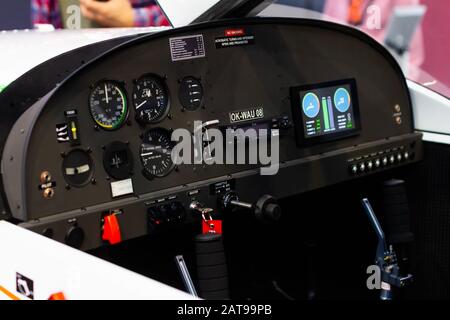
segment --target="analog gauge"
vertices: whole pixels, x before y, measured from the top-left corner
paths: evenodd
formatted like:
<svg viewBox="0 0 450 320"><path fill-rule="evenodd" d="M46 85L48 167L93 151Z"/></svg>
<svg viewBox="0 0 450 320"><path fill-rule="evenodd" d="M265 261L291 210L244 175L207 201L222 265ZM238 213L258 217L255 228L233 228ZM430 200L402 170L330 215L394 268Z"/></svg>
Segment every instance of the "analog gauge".
<svg viewBox="0 0 450 320"><path fill-rule="evenodd" d="M182 106L186 109L190 111L194 111L200 107L202 103L203 99L203 88L201 82L197 79L190 76L183 79L180 84L179 93L179 99Z"/></svg>
<svg viewBox="0 0 450 320"><path fill-rule="evenodd" d="M81 187L86 185L91 182L92 177L94 172L93 161L88 152L80 149L75 149L68 153L64 158L62 166L63 171L63 175L66 181L70 186L77 187Z"/></svg>
<svg viewBox="0 0 450 320"><path fill-rule="evenodd" d="M133 93L133 101L137 120L143 123L155 123L164 119L167 115L169 111L169 96L167 87L165 84L163 79L155 75L149 75L143 77L136 81Z"/></svg>
<svg viewBox="0 0 450 320"><path fill-rule="evenodd" d="M144 169L143 170L144 175L149 178L156 177L163 177L169 174L174 167L174 164L171 157L171 152L173 147L173 143L171 140L171 132L162 128L153 128L146 132L143 138L143 142L140 149L140 155L142 164Z"/></svg>
<svg viewBox="0 0 450 320"><path fill-rule="evenodd" d="M112 81L100 81L94 87L90 95L89 102L91 114L94 120L98 126L106 130L114 130L120 128L126 120L128 115L128 110L126 96L123 89L121 89L117 83Z"/></svg>

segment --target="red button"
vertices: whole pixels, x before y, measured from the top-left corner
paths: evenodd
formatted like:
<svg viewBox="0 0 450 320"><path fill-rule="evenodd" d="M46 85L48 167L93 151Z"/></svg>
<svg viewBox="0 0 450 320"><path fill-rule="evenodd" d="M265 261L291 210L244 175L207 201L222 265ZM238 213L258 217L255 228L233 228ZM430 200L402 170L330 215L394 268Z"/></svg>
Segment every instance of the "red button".
<svg viewBox="0 0 450 320"><path fill-rule="evenodd" d="M53 294L47 299L50 300L66 300L65 295L61 292Z"/></svg>
<svg viewBox="0 0 450 320"><path fill-rule="evenodd" d="M102 239L109 242L112 245L120 243L122 241L119 223L116 215L110 215L103 217L104 221Z"/></svg>

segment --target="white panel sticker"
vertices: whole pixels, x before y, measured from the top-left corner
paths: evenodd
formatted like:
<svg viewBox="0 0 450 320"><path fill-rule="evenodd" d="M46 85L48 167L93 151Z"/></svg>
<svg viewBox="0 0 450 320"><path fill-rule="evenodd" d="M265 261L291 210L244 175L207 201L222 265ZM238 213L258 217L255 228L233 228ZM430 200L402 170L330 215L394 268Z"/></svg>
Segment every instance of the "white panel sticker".
<svg viewBox="0 0 450 320"><path fill-rule="evenodd" d="M132 179L128 179L126 180L119 181L115 182L112 182L111 185L112 196L113 198L125 195L132 194L133 194L134 190L133 189Z"/></svg>
<svg viewBox="0 0 450 320"><path fill-rule="evenodd" d="M203 35L192 35L190 36L178 37L169 39L172 61L176 61L192 59L205 57L205 49Z"/></svg>

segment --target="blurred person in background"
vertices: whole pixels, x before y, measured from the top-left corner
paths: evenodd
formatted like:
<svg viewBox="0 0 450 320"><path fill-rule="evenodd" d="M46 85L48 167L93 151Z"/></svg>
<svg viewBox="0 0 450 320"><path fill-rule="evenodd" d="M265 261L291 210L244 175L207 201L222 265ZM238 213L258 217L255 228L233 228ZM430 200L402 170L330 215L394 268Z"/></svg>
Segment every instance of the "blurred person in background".
<svg viewBox="0 0 450 320"><path fill-rule="evenodd" d="M170 24L154 0L109 0L105 1L91 0L79 0L82 15L97 25L104 27L137 27L160 26L169 26ZM59 0L31 0L32 10L32 18L34 24L50 24L57 28L63 28L61 9Z"/></svg>

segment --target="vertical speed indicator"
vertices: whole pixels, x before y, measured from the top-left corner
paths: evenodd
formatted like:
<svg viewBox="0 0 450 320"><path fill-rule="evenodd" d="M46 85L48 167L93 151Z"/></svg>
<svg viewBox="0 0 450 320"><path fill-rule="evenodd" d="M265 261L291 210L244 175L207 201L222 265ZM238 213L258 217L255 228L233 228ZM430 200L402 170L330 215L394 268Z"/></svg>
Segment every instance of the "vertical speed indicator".
<svg viewBox="0 0 450 320"><path fill-rule="evenodd" d="M129 110L128 109L126 97L124 90L115 82L111 81L100 81L92 89L89 99L89 105L91 114L96 124L100 127L106 130L114 130L120 128L127 119Z"/></svg>

